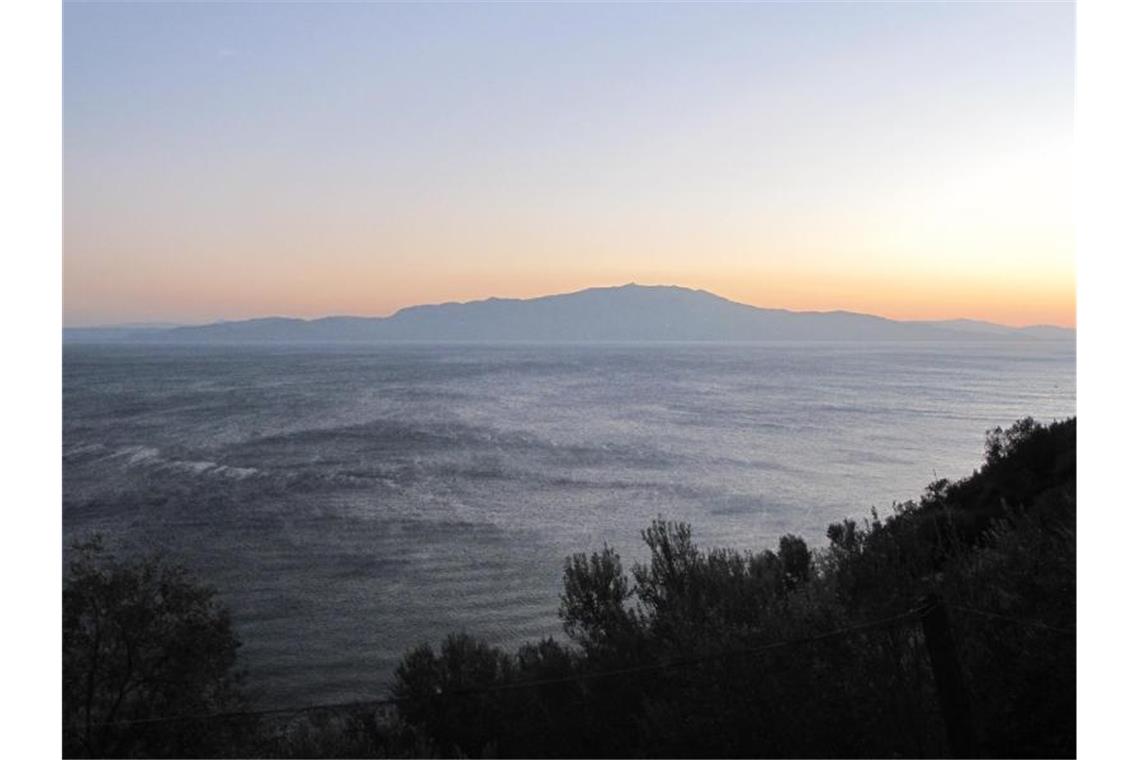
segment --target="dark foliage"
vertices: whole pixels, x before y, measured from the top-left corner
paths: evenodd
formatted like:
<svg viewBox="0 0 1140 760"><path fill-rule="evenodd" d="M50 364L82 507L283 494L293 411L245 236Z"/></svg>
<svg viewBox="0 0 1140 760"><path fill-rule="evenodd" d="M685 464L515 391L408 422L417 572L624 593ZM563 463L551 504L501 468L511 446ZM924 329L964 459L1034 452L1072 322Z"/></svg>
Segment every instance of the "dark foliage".
<svg viewBox="0 0 1140 760"><path fill-rule="evenodd" d="M63 588L63 703L64 751L67 756L174 756L219 754L230 742L232 732L241 730L240 721L209 722L195 717L235 711L241 707L235 663L239 643L233 632L228 614L216 603L213 591L194 582L183 569L152 558L132 562L115 559L97 539L74 546Z"/></svg>
<svg viewBox="0 0 1140 760"><path fill-rule="evenodd" d="M449 637L438 655L428 646L409 653L396 677L401 714L450 754L526 756L946 756L950 748L925 641L916 618L895 619L936 593L951 610L952 636L969 695L971 739L984 756L1059 757L1075 755L1076 419L1044 426L1027 419L987 434L984 465L968 479L934 482L919 501L897 505L888 517L830 525L827 546L812 552L801 537L783 536L776 552L749 553L696 547L689 525L657 519L642 533L650 558L627 574L613 549L567 559L560 611L572 648L550 641L522 648L515 657L465 637ZM868 629L863 624L884 619L891 621Z"/></svg>

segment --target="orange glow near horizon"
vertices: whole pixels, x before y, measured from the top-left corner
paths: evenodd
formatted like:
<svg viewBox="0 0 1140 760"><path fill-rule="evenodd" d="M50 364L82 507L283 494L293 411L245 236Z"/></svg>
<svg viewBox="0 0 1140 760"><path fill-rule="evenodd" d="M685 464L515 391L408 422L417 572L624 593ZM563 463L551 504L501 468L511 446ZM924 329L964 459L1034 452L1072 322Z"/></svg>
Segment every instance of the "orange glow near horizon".
<svg viewBox="0 0 1140 760"><path fill-rule="evenodd" d="M530 277L505 277L488 273L458 273L443 281L421 277L404 277L401 297L377 296L367 280L346 288L343 283L310 281L311 287L253 291L236 281L206 294L191 282L158 284L151 280L138 281L139 297L135 303L157 297L152 310L124 312L114 319L85 319L81 308L73 311L69 326L162 321L194 323L273 316L290 316L309 319L332 315L387 316L407 306L489 298L531 298L595 287L610 287L633 282L649 285L678 285L708 291L731 300L759 307L807 311L846 310L901 320L975 319L1013 326L1048 324L1075 328L1075 290L1072 281L1026 283L1018 280L997 281L859 274L837 275L780 273L767 276L756 273L716 277L708 273L698 277L639 276L632 272L599 280L586 275L559 277L535 274Z"/></svg>

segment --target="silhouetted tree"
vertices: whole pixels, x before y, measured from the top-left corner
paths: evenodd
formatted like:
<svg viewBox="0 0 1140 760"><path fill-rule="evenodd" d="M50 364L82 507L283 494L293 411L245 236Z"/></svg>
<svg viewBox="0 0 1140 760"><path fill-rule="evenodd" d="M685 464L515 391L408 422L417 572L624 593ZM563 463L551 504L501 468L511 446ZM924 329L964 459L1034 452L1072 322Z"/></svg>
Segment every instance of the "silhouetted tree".
<svg viewBox="0 0 1140 760"><path fill-rule="evenodd" d="M626 606L632 595L628 580L624 573L620 557L612 548L605 546L602 551L588 557L583 553L574 555L566 560L559 613L567 633L574 642L581 646L588 656L604 659L628 652L639 634L637 616Z"/></svg>
<svg viewBox="0 0 1140 760"><path fill-rule="evenodd" d="M242 727L239 721L205 723L202 716L240 708L239 676L234 668L240 643L232 630L228 612L217 603L214 591L195 582L185 570L154 557L133 561L116 559L97 538L73 546L63 589L63 701L64 751L69 756L185 756L217 754Z"/></svg>
<svg viewBox="0 0 1140 760"><path fill-rule="evenodd" d="M783 571L786 584L790 589L808 581L811 577L813 572L813 563L811 553L803 538L792 535L786 535L780 538L778 555Z"/></svg>
<svg viewBox="0 0 1140 760"><path fill-rule="evenodd" d="M401 700L400 711L410 723L424 726L435 742L446 752L458 751L465 756L480 756L497 751L497 742L504 733L502 695L492 690L510 683L514 675L514 663L504 652L462 632L448 636L437 655L430 645L421 645L407 655L396 670L393 695Z"/></svg>

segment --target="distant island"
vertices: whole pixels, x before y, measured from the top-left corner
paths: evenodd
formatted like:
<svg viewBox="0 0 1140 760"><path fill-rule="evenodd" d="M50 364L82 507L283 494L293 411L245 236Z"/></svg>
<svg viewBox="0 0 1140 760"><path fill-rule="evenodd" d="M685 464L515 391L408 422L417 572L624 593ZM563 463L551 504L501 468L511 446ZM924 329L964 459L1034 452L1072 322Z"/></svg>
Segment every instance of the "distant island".
<svg viewBox="0 0 1140 760"><path fill-rule="evenodd" d="M976 320L904 321L845 311L797 311L763 308L735 302L707 291L675 286L649 286L629 284L526 299L493 299L406 307L387 317L333 316L315 319L272 317L189 326L133 325L63 329L64 342L260 343L281 342L390 342L405 341L467 342L521 341L525 342L810 341L904 341L1033 339L1038 340L1074 340L1076 330L1052 326L1011 327Z"/></svg>

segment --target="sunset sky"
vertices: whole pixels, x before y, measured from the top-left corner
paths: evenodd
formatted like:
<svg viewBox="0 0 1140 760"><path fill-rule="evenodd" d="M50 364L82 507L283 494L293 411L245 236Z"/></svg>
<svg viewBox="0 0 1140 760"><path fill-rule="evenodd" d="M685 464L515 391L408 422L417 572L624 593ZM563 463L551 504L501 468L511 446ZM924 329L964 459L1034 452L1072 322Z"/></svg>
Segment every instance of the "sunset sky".
<svg viewBox="0 0 1140 760"><path fill-rule="evenodd" d="M686 285L759 306L863 311L898 318L973 317L1011 324L1074 324L1075 285L1071 199L1074 10L1069 4L711 4L637 5L134 4L67 4L64 40L64 320L68 326L157 321L198 322L259 316L383 315L413 303L538 295L627 282Z"/></svg>

